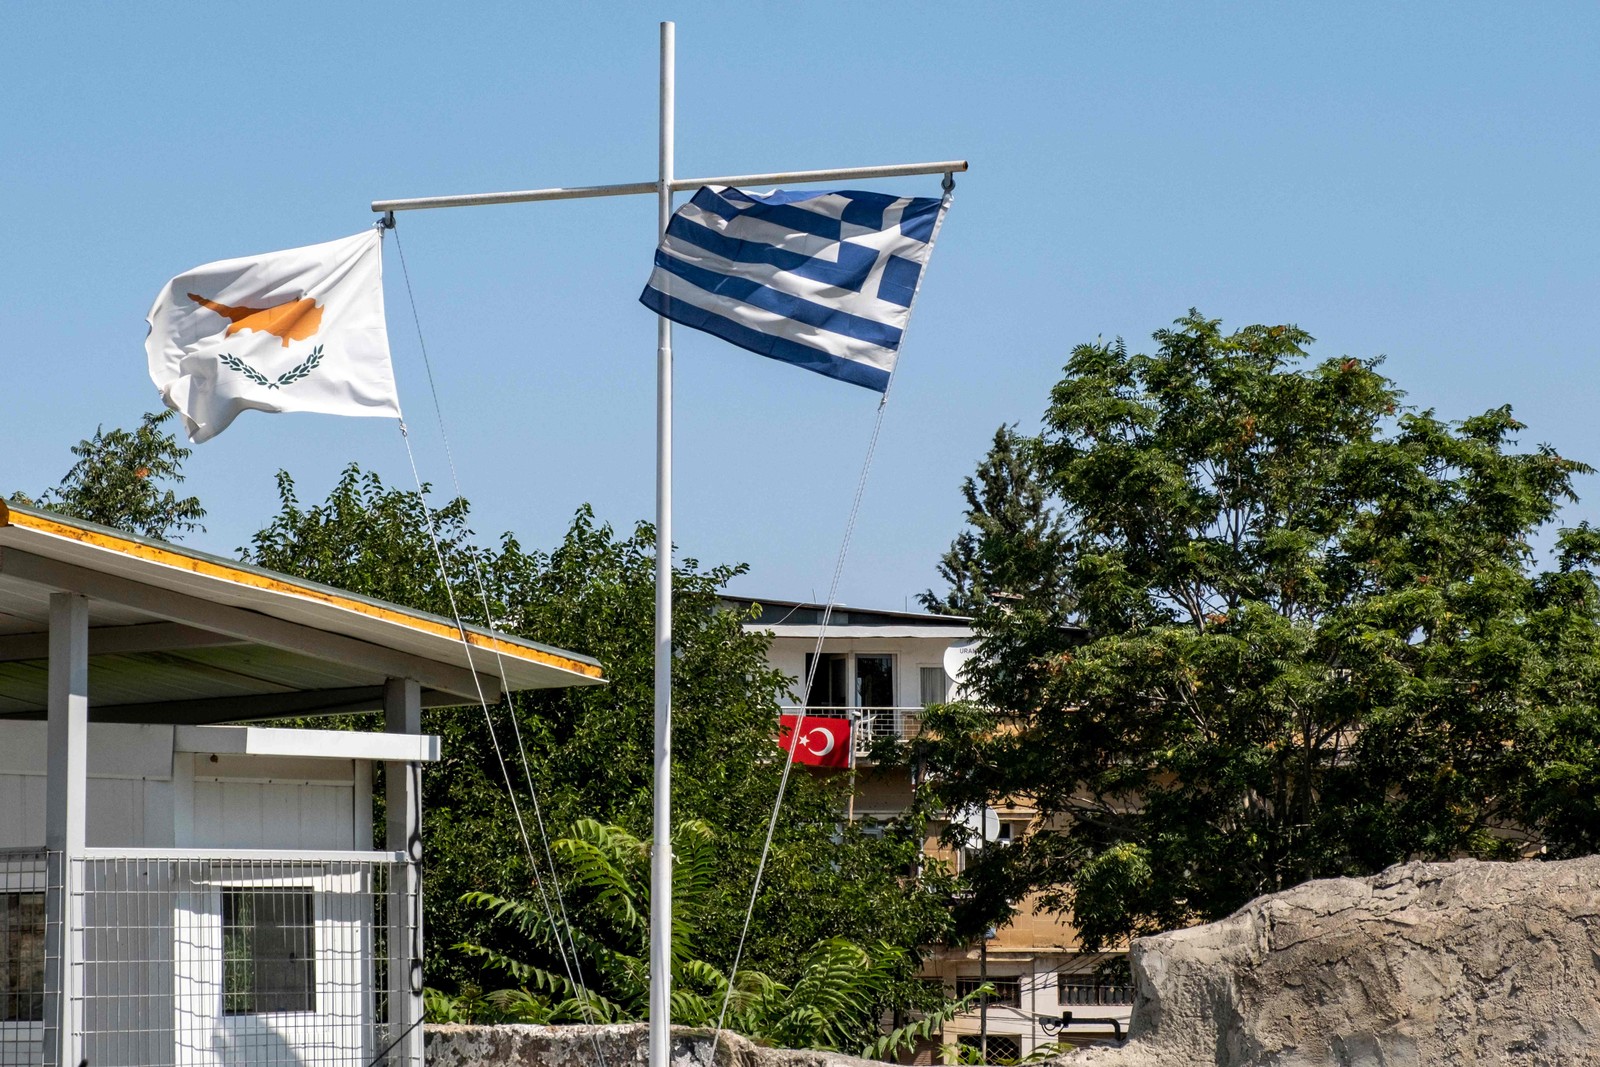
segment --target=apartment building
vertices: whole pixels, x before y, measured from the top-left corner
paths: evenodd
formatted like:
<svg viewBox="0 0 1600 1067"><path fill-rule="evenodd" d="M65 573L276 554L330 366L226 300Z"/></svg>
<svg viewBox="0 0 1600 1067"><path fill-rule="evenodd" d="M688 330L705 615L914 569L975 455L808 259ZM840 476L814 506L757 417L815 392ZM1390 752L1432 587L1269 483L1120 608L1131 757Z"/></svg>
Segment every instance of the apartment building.
<svg viewBox="0 0 1600 1067"><path fill-rule="evenodd" d="M848 818L885 821L905 813L912 798L911 774L904 765L877 765L870 756L875 743L885 737L908 739L919 733L925 706L963 698L963 672L976 640L970 619L921 612L835 607L824 636L809 695L799 692L813 665L824 605L803 602L728 597L729 607L756 612L746 626L773 634L768 660L792 679L791 691L779 697L784 712L853 722L852 769L856 784ZM949 995L964 995L987 979L996 989L985 1013L973 1012L954 1019L945 1029L943 1045L987 1045L989 1062L1023 1058L1056 1041L1083 1044L1122 1038L1130 1015L1131 989L1098 977L1107 955L1083 953L1073 928L1057 914L1023 901L1015 920L979 944L937 951L928 957L926 977L940 981ZM1018 841L1033 829L1039 815L1026 801L1014 797L985 812L959 814L983 840ZM947 823L930 825L925 847L929 855L961 868L967 857L944 847L939 839ZM940 1052L932 1046L920 1052L917 1062L932 1062Z"/></svg>

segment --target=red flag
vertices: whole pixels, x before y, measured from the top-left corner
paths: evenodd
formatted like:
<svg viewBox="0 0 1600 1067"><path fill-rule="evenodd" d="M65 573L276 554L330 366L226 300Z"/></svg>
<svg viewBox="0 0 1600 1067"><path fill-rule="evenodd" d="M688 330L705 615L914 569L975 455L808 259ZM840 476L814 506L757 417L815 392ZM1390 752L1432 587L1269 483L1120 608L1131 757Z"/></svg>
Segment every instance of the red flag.
<svg viewBox="0 0 1600 1067"><path fill-rule="evenodd" d="M794 762L815 767L844 769L850 767L851 720L847 718L823 717L806 715L798 742L794 747ZM799 715L781 714L779 726L779 743L786 751L791 747L791 740Z"/></svg>

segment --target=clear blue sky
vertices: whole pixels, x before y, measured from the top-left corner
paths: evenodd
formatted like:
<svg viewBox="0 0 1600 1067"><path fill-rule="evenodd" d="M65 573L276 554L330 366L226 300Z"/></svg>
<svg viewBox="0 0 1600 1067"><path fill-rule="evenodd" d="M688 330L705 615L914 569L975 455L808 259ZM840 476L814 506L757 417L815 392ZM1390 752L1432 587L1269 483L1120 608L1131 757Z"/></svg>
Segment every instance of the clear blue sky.
<svg viewBox="0 0 1600 1067"><path fill-rule="evenodd" d="M1192 305L1231 324L1295 321L1319 338L1319 355L1380 355L1414 401L1455 419L1506 402L1531 426L1523 441L1596 462L1600 286L1600 9L1591 4L812 4L3 5L0 18L0 491L44 489L71 464L68 446L100 425L128 424L159 401L145 373L143 315L166 278L204 261L331 239L368 226L370 198L644 180L655 173L657 19L678 21L679 171L684 176L969 157L910 334L842 591L845 603L897 607L935 581L934 561L961 524L958 486L1002 421L1034 427L1072 344L1120 334L1136 345ZM583 501L620 527L652 513L653 317L635 301L650 267L655 203L643 197L407 214L401 228L463 485L483 535L514 529L527 545L551 546ZM737 592L800 599L825 591L877 396L679 331L677 514L679 551L706 561L749 561ZM344 464L355 461L402 485L411 477L390 421L248 414L189 461L190 486L211 510L201 547L229 553L275 511L273 471L288 468L308 501L320 500ZM386 277L395 365L427 477L449 488L393 242ZM1587 499L1568 518L1596 517L1597 480L1583 479ZM877 186L932 196L932 177Z"/></svg>

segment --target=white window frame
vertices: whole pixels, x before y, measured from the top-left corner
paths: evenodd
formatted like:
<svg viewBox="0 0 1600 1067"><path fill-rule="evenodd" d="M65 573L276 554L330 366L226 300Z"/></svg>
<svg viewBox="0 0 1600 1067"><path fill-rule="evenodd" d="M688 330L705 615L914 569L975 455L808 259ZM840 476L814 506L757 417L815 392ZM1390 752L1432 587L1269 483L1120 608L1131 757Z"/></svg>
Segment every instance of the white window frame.
<svg viewBox="0 0 1600 1067"><path fill-rule="evenodd" d="M173 1019L176 1059L180 1067L211 1067L254 1062L249 1049L278 1039L312 1052L313 1061L364 1064L374 1051L366 1046L374 1028L376 989L363 964L373 961L374 929L359 911L349 915L329 914L330 901L360 902L371 898L370 874L362 870L329 873L312 861L284 871L267 862L253 872L230 860L222 868L178 886L174 919ZM222 916L224 891L255 888L307 892L312 896L314 1010L308 1011L226 1014Z"/></svg>
<svg viewBox="0 0 1600 1067"><path fill-rule="evenodd" d="M852 698L852 707L862 710L897 707L899 696L899 655L891 651L852 651L850 655L849 685ZM877 704L869 705L862 702L860 697L861 681L859 662L864 657L889 660L890 702L886 705Z"/></svg>

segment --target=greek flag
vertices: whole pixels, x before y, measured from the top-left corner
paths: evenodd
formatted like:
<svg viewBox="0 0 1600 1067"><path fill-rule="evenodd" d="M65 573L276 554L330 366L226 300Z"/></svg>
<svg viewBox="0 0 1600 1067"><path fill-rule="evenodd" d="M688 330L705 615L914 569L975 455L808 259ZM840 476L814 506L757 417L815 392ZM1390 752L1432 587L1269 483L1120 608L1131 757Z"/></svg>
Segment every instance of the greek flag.
<svg viewBox="0 0 1600 1067"><path fill-rule="evenodd" d="M753 193L733 188L705 186L672 216L655 258L655 267L640 302L672 321L711 333L748 350L876 391L885 392L947 201L854 191Z"/></svg>

